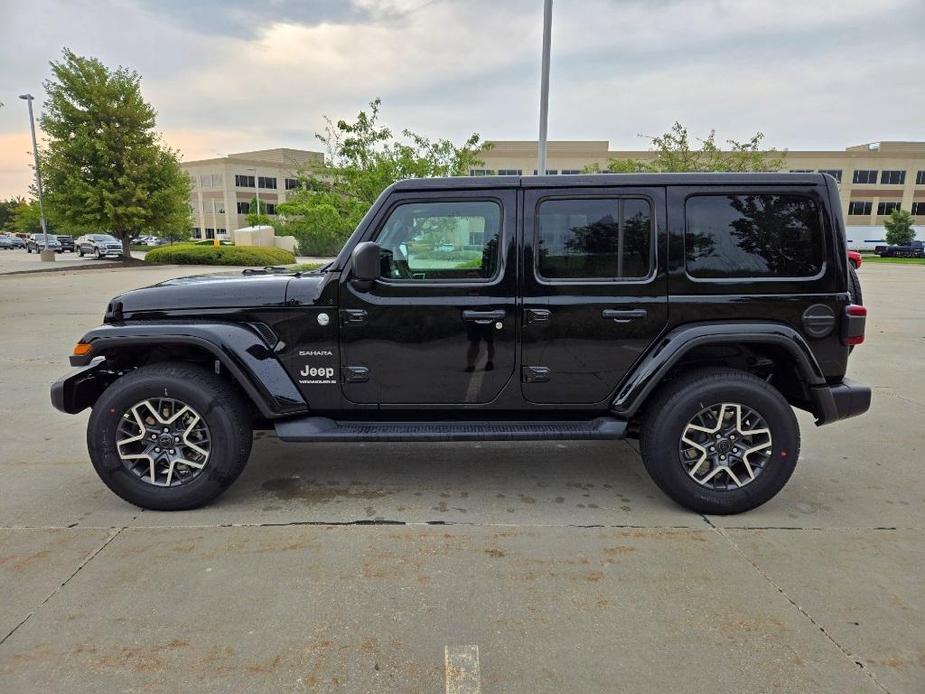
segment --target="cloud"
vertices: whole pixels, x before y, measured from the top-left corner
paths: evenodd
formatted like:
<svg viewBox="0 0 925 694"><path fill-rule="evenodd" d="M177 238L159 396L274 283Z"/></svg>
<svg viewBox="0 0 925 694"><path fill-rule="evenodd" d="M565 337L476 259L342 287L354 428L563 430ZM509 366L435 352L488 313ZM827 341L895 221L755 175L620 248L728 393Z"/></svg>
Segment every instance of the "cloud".
<svg viewBox="0 0 925 694"><path fill-rule="evenodd" d="M270 146L317 147L311 135L323 126L323 115L350 118L374 96L384 97L384 118L392 126L460 140L474 130L493 140L536 137L541 7L537 0L352 0L269 0L265 3L173 0L40 0L15 5L0 27L0 84L15 88L0 95L0 138L23 132L26 120L14 91L28 89L39 96L48 60L59 56L62 46L140 71L145 97L156 106L165 140L190 159ZM642 148L636 133L662 133L677 118L701 135L716 127L719 137L746 137L760 128L779 149L832 149L876 139L924 139L925 93L913 87L922 61L920 27L925 25L925 5L915 0L779 0L773 3L744 0L587 0L555 4L550 112L551 139L610 139L616 148ZM0 196L23 191L31 176L19 151L3 146L0 155ZM903 108L885 108L882 101L898 95Z"/></svg>

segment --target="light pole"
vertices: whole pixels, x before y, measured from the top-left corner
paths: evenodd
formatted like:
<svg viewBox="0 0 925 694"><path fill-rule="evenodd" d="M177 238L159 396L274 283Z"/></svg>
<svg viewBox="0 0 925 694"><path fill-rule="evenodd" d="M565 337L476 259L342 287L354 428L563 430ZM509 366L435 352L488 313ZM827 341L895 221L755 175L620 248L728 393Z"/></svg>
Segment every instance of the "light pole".
<svg viewBox="0 0 925 694"><path fill-rule="evenodd" d="M551 35L552 9L552 0L544 0L544 18L541 75L540 108L537 174L543 176L546 172L547 150L547 136L548 102Z"/></svg>
<svg viewBox="0 0 925 694"><path fill-rule="evenodd" d="M27 102L33 150L35 173L35 177L40 209L40 220L44 238L44 246L40 254L41 261L54 261L56 258L54 251L50 250L48 244L48 237L47 224L44 211L43 191L36 137L34 123L32 103L34 97L30 94L23 94L18 97Z"/></svg>

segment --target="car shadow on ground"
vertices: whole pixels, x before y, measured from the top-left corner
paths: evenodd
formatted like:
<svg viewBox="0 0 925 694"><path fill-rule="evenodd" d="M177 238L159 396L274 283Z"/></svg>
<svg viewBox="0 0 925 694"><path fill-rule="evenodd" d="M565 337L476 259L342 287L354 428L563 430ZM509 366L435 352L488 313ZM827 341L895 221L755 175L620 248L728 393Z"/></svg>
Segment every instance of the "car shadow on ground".
<svg viewBox="0 0 925 694"><path fill-rule="evenodd" d="M224 521L262 524L278 522L337 523L373 522L557 525L635 525L702 526L702 519L670 503L649 480L632 442L549 442L421 443L283 444L274 435L257 433L249 464L237 482L207 509L196 513ZM155 514L146 511L144 522L153 522Z"/></svg>

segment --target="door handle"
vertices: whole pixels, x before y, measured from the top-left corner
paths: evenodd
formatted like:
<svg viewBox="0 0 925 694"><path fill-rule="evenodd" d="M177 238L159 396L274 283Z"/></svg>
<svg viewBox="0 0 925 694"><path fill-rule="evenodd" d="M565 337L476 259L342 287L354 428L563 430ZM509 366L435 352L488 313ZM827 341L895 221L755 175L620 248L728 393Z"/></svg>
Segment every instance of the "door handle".
<svg viewBox="0 0 925 694"><path fill-rule="evenodd" d="M647 317L647 311L644 309L630 309L626 310L610 309L604 309L601 315L604 320L612 320L618 323L626 323L635 320L643 319Z"/></svg>
<svg viewBox="0 0 925 694"><path fill-rule="evenodd" d="M490 310L486 311L472 310L463 310L462 317L464 321L471 321L483 325L489 324L496 321L500 321L504 319L506 315L505 310Z"/></svg>
<svg viewBox="0 0 925 694"><path fill-rule="evenodd" d="M549 322L551 315L551 311L547 309L525 309L526 321L529 324L533 324Z"/></svg>
<svg viewBox="0 0 925 694"><path fill-rule="evenodd" d="M368 316L367 311L360 309L343 309L340 311L341 323L343 326L356 325L363 325L367 322Z"/></svg>

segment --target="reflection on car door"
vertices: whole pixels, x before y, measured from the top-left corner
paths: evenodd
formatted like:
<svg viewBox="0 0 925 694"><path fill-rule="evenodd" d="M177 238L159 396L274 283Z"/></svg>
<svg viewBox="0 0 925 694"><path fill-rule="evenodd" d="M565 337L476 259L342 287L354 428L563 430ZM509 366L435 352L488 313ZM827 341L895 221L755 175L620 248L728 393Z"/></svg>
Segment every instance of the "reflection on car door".
<svg viewBox="0 0 925 694"><path fill-rule="evenodd" d="M396 196L373 224L369 238L383 246L382 275L372 286L362 286L345 273L340 289L343 392L351 402L389 406L469 404L490 402L514 375L516 321L515 308L516 269L513 255L516 221L515 189L503 190L454 192L452 199L433 193L403 193Z"/></svg>
<svg viewBox="0 0 925 694"><path fill-rule="evenodd" d="M526 189L524 196L524 249L522 376L524 398L534 403L591 404L605 402L633 365L667 325L665 196L662 188Z"/></svg>

